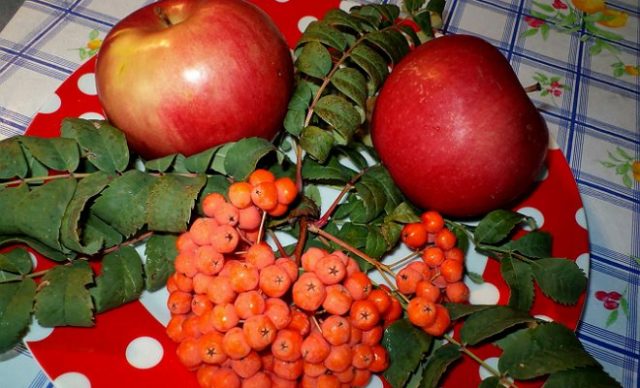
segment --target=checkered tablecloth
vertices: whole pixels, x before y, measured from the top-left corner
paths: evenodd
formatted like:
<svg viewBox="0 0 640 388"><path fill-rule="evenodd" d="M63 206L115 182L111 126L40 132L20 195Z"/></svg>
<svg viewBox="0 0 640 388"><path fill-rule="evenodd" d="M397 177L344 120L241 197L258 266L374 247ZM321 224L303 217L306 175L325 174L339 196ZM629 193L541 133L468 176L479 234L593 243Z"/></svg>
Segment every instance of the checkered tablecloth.
<svg viewBox="0 0 640 388"><path fill-rule="evenodd" d="M530 95L543 114L555 139L566 157L579 187L589 225L591 267L590 282L584 313L578 329L578 336L588 351L602 363L606 371L626 387L639 387L640 329L638 317L640 274L640 6L637 0L565 0L447 0L444 28L448 33L464 33L482 36L501 49L525 85L540 82L542 90ZM22 134L46 100L75 69L95 53L107 32L120 19L151 0L27 0L0 34L0 139ZM20 346L0 357L0 387L15 388L53 386L24 347ZM282 3L290 0L272 0Z"/></svg>

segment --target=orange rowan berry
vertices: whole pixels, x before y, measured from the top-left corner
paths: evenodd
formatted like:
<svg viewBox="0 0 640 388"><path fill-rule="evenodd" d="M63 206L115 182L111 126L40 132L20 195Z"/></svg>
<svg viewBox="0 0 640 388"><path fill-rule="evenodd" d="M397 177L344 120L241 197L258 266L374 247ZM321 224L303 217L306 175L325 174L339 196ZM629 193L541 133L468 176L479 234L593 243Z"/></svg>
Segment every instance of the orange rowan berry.
<svg viewBox="0 0 640 388"><path fill-rule="evenodd" d="M315 247L309 247L301 256L301 264L303 269L307 272L314 272L317 262L322 258L329 254L327 251L323 249Z"/></svg>
<svg viewBox="0 0 640 388"><path fill-rule="evenodd" d="M349 383L353 380L354 376L354 372L355 368L351 366L341 372L334 373L340 383L344 385L346 384L349 388L350 387Z"/></svg>
<svg viewBox="0 0 640 388"><path fill-rule="evenodd" d="M264 314L271 320L275 327L279 330L283 329L287 327L291 321L291 312L288 305L282 299L278 298L268 298L265 302L265 307Z"/></svg>
<svg viewBox="0 0 640 388"><path fill-rule="evenodd" d="M260 210L255 206L251 205L238 211L238 222L237 227L241 229L246 231L250 231L257 230L261 223L261 215Z"/></svg>
<svg viewBox="0 0 640 388"><path fill-rule="evenodd" d="M348 290L341 284L335 284L326 287L326 296L323 302L322 306L328 313L338 315L342 315L348 312L351 306L353 299L350 294Z"/></svg>
<svg viewBox="0 0 640 388"><path fill-rule="evenodd" d="M226 203L226 199L222 194L214 192L214 193L207 194L204 198L202 202L202 209L204 214L208 217L213 217L215 209L221 204Z"/></svg>
<svg viewBox="0 0 640 388"><path fill-rule="evenodd" d="M363 330L370 330L376 325L377 325L380 319L380 313L375 303L370 300L365 299L363 300L358 300L353 303L350 310L350 323L357 328Z"/></svg>
<svg viewBox="0 0 640 388"><path fill-rule="evenodd" d="M192 295L189 293L181 291L175 291L168 295L167 305L171 314L185 314L191 311L191 303Z"/></svg>
<svg viewBox="0 0 640 388"><path fill-rule="evenodd" d="M224 304L219 304L214 306L211 312L210 321L214 328L218 331L222 332L226 332L233 328L237 325L239 321L239 317L235 308L233 304L229 303Z"/></svg>
<svg viewBox="0 0 640 388"><path fill-rule="evenodd" d="M424 298L416 296L410 300L407 309L407 314L409 319L414 325L422 327L428 326L435 321L436 313L436 304Z"/></svg>
<svg viewBox="0 0 640 388"><path fill-rule="evenodd" d="M175 272L171 277L175 283L176 289L185 292L193 292L193 279L180 272ZM170 292L173 290L169 290Z"/></svg>
<svg viewBox="0 0 640 388"><path fill-rule="evenodd" d="M213 383L214 373L220 366L203 364L197 369L197 380L200 387L211 387Z"/></svg>
<svg viewBox="0 0 640 388"><path fill-rule="evenodd" d="M189 315L184 321L182 330L186 338L196 338L200 337L202 333L200 330L200 322L201 318L196 315Z"/></svg>
<svg viewBox="0 0 640 388"><path fill-rule="evenodd" d="M416 296L420 297L432 302L436 303L440 301L441 297L441 292L440 288L436 287L430 280L423 280L418 283L416 287Z"/></svg>
<svg viewBox="0 0 640 388"><path fill-rule="evenodd" d="M166 328L166 332L169 338L176 342L180 342L186 337L183 331L183 324L189 315L183 314L172 315L172 316L168 323Z"/></svg>
<svg viewBox="0 0 640 388"><path fill-rule="evenodd" d="M231 360L231 368L240 378L245 379L249 378L259 372L262 366L262 361L260 355L256 352L252 350L248 355L241 359L237 359Z"/></svg>
<svg viewBox="0 0 640 388"><path fill-rule="evenodd" d="M246 337L247 342L251 348L259 351L269 346L274 340L278 331L267 315L261 314L250 317L245 320L243 327L244 336Z"/></svg>
<svg viewBox="0 0 640 388"><path fill-rule="evenodd" d="M362 342L362 337L363 331L359 329L352 325L351 326L349 342L348 341L349 345L353 346L357 344Z"/></svg>
<svg viewBox="0 0 640 388"><path fill-rule="evenodd" d="M282 204L287 205L291 204L295 199L298 193L298 191L295 182L291 179L287 177L283 177L275 180L274 184L275 184L277 190L278 196L278 202Z"/></svg>
<svg viewBox="0 0 640 388"><path fill-rule="evenodd" d="M298 273L299 269L295 261L288 257L283 257L276 259L275 264L284 269L288 275L292 282L296 281L298 277Z"/></svg>
<svg viewBox="0 0 640 388"><path fill-rule="evenodd" d="M372 328L368 330L362 332L361 343L372 346L379 344L382 338L383 334L383 327L377 325Z"/></svg>
<svg viewBox="0 0 640 388"><path fill-rule="evenodd" d="M404 225L401 232L401 239L404 244L411 249L419 249L426 244L427 240L427 232L423 224L419 223L410 223Z"/></svg>
<svg viewBox="0 0 640 388"><path fill-rule="evenodd" d="M315 266L315 272L319 279L326 285L336 284L342 281L346 275L346 268L341 258L333 254L329 254L318 260Z"/></svg>
<svg viewBox="0 0 640 388"><path fill-rule="evenodd" d="M257 268L251 264L245 262L232 266L229 276L231 282L231 286L234 291L239 293L256 289L259 283L259 272Z"/></svg>
<svg viewBox="0 0 640 388"><path fill-rule="evenodd" d="M391 305L391 298L386 290L379 289L373 289L367 298L369 300L373 302L376 306L380 314L384 314L388 310Z"/></svg>
<svg viewBox="0 0 640 388"><path fill-rule="evenodd" d="M449 301L455 303L464 303L469 300L470 292L468 286L461 281L457 281L459 282L454 282L447 285L445 289L446 296Z"/></svg>
<svg viewBox="0 0 640 388"><path fill-rule="evenodd" d="M347 318L337 315L331 315L321 323L321 331L323 336L330 345L341 345L349 342L351 331L351 324Z"/></svg>
<svg viewBox="0 0 640 388"><path fill-rule="evenodd" d="M431 279L431 283L435 286L441 289L444 289L447 285L448 284L444 277L441 275L437 275Z"/></svg>
<svg viewBox="0 0 640 388"><path fill-rule="evenodd" d="M224 353L231 359L241 359L248 355L251 351L251 347L248 342L242 328L235 326L225 333L223 337L222 345Z"/></svg>
<svg viewBox="0 0 640 388"><path fill-rule="evenodd" d="M357 261L352 258L348 257L346 265L346 269L347 277L348 277L357 272L361 272L360 266L359 265Z"/></svg>
<svg viewBox="0 0 640 388"><path fill-rule="evenodd" d="M457 246L445 251L445 259L449 259L457 261L464 262L465 253L459 248Z"/></svg>
<svg viewBox="0 0 640 388"><path fill-rule="evenodd" d="M291 281L285 269L281 266L273 264L262 269L259 274L259 287L267 296L274 297L281 297L288 291L291 286Z"/></svg>
<svg viewBox="0 0 640 388"><path fill-rule="evenodd" d="M372 284L370 279L365 273L361 272L356 272L351 275L347 277L343 283L351 295L354 300L359 300L367 298L372 288Z"/></svg>
<svg viewBox="0 0 640 388"><path fill-rule="evenodd" d="M414 261L409 264L405 267L413 269L422 274L423 278L427 279L431 278L432 274L432 270L431 269L425 262L420 260L421 261Z"/></svg>
<svg viewBox="0 0 640 388"><path fill-rule="evenodd" d="M267 211L268 214L273 217L280 217L284 215L289 209L287 205L280 203L279 203L272 209Z"/></svg>
<svg viewBox="0 0 640 388"><path fill-rule="evenodd" d="M275 255L271 247L265 242L258 242L258 243L251 245L247 250L245 254L245 260L253 265L260 270L267 266L275 263Z"/></svg>
<svg viewBox="0 0 640 388"><path fill-rule="evenodd" d="M177 255L174 261L174 266L176 271L184 274L189 277L193 277L198 271L196 265L196 261L195 254L191 252L185 251L187 252L182 252Z"/></svg>
<svg viewBox="0 0 640 388"><path fill-rule="evenodd" d="M181 363L190 369L195 369L201 364L202 360L200 356L199 347L199 343L198 339L194 338L186 338L177 346L176 353Z"/></svg>
<svg viewBox="0 0 640 388"><path fill-rule="evenodd" d="M274 373L270 373L271 384L271 388L298 388L298 384L297 379L293 379L293 380L283 378Z"/></svg>
<svg viewBox="0 0 640 388"><path fill-rule="evenodd" d="M355 368L364 369L368 369L370 365L373 361L373 352L371 346L362 343L360 344L356 344L353 348L353 357L352 364Z"/></svg>
<svg viewBox="0 0 640 388"><path fill-rule="evenodd" d="M391 304L388 310L384 313L382 317L386 323L391 323L395 321L401 317L403 310L401 305L399 301L395 297L391 296Z"/></svg>
<svg viewBox="0 0 640 388"><path fill-rule="evenodd" d="M227 367L220 367L213 372L212 375L213 387L235 388L241 388L241 379L231 368Z"/></svg>
<svg viewBox="0 0 640 388"><path fill-rule="evenodd" d="M252 376L246 379L242 383L242 388L266 388L271 387L271 380L265 372L260 371Z"/></svg>
<svg viewBox="0 0 640 388"><path fill-rule="evenodd" d="M228 358L222 347L223 335L214 331L202 335L199 339L199 346L200 356L204 363L215 364L220 365Z"/></svg>
<svg viewBox="0 0 640 388"><path fill-rule="evenodd" d="M213 303L217 304L221 304L230 303L234 301L237 295L232 286L231 281L229 277L219 276L215 276L211 281L209 287L207 291L207 296Z"/></svg>
<svg viewBox="0 0 640 388"><path fill-rule="evenodd" d="M423 275L417 271L406 267L399 271L395 278L397 287L400 292L404 294L411 294L415 292L417 283L423 280Z"/></svg>
<svg viewBox="0 0 640 388"><path fill-rule="evenodd" d="M387 369L389 365L389 361L388 354L385 348L380 345L375 345L371 347L373 355L373 360L369 367L369 371L376 373L382 372Z"/></svg>
<svg viewBox="0 0 640 388"><path fill-rule="evenodd" d="M321 306L326 296L326 288L319 278L313 273L309 273L307 272L300 276L293 286L292 290L293 300L296 306L307 311L315 311Z"/></svg>
<svg viewBox="0 0 640 388"><path fill-rule="evenodd" d="M197 245L192 239L189 232L186 232L179 235L176 241L176 249L180 252L185 252L194 251L197 247Z"/></svg>
<svg viewBox="0 0 640 388"><path fill-rule="evenodd" d="M248 178L248 182L253 186L263 182L275 182L276 179L273 173L267 170L263 169L256 169L250 174Z"/></svg>
<svg viewBox="0 0 640 388"><path fill-rule="evenodd" d="M227 225L236 226L239 221L239 212L237 207L230 203L225 203L218 206L214 213L214 219L221 225Z"/></svg>
<svg viewBox="0 0 640 388"><path fill-rule="evenodd" d="M435 246L431 246L424 249L422 255L422 259L429 267L433 268L437 267L442 264L445 258L444 251L439 247Z"/></svg>
<svg viewBox="0 0 640 388"><path fill-rule="evenodd" d="M197 294L206 294L210 284L213 280L213 276L207 275L199 271L192 279L193 283L193 292Z"/></svg>
<svg viewBox="0 0 640 388"><path fill-rule="evenodd" d="M218 252L223 253L229 253L233 252L236 248L238 244L239 240L239 235L237 231L233 226L229 225L220 225L212 229L212 233L210 237L210 243Z"/></svg>
<svg viewBox="0 0 640 388"><path fill-rule="evenodd" d="M260 293L254 290L239 293L234 303L235 309L240 319L246 319L252 316L260 314L264 312L266 305L264 298Z"/></svg>
<svg viewBox="0 0 640 388"><path fill-rule="evenodd" d="M351 347L347 344L341 344L343 345L332 346L330 352L324 361L324 365L330 370L334 372L340 372L346 370L352 364L353 354Z"/></svg>
<svg viewBox="0 0 640 388"><path fill-rule="evenodd" d="M274 374L281 378L288 380L293 381L297 380L302 375L303 371L303 363L302 359L298 359L293 361L287 361L279 359L275 356L274 361L273 370Z"/></svg>
<svg viewBox="0 0 640 388"><path fill-rule="evenodd" d="M193 296L191 304L191 309L195 315L200 316L204 315L208 311L212 310L213 306L212 302L208 298L206 295L198 294Z"/></svg>
<svg viewBox="0 0 640 388"><path fill-rule="evenodd" d="M299 332L303 337L307 335L310 331L311 327L311 323L307 314L300 310L294 308L291 312L291 319L287 327L287 328L295 330Z"/></svg>
<svg viewBox="0 0 640 388"><path fill-rule="evenodd" d="M426 326L422 328L426 333L436 337L442 336L448 329L451 322L449 313L447 309L443 306L439 304L436 304L436 314L434 322L430 325Z"/></svg>
<svg viewBox="0 0 640 388"><path fill-rule="evenodd" d="M313 377L317 377L325 373L327 370L322 361L315 363L304 361L303 366L303 372L305 376ZM327 356L330 350L329 345L327 345Z"/></svg>
<svg viewBox="0 0 640 388"><path fill-rule="evenodd" d="M268 211L275 209L278 204L278 195L276 187L273 182L263 182L253 186L251 193L251 199L253 203L258 207L263 210Z"/></svg>
<svg viewBox="0 0 640 388"><path fill-rule="evenodd" d="M195 244L200 245L205 245L209 244L213 231L215 227L219 226L218 222L212 218L202 217L196 219L192 224L189 230L189 234L191 239Z"/></svg>
<svg viewBox="0 0 640 388"><path fill-rule="evenodd" d="M229 186L227 194L229 198L229 202L238 209L242 209L248 207L251 203L251 194L252 186L249 182L239 181L233 183Z"/></svg>
<svg viewBox="0 0 640 388"><path fill-rule="evenodd" d="M341 384L338 378L335 374L323 374L325 375L318 376L317 379L317 388L340 388Z"/></svg>
<svg viewBox="0 0 640 388"><path fill-rule="evenodd" d="M304 360L307 362L315 364L323 362L328 355L331 349L330 345L321 333L317 332L313 332L308 335L303 341L301 345L301 354Z"/></svg>
<svg viewBox="0 0 640 388"><path fill-rule="evenodd" d="M464 267L462 262L450 259L446 259L440 266L440 273L446 281L446 282L451 283L457 282L461 280L463 276Z"/></svg>
<svg viewBox="0 0 640 388"><path fill-rule="evenodd" d="M275 358L286 361L294 361L302 357L301 350L303 339L299 332L292 330L283 329L283 330L278 331L276 337L271 345L271 351Z"/></svg>
<svg viewBox="0 0 640 388"><path fill-rule="evenodd" d="M356 368L354 372L354 377L351 383L352 388L353 387L364 387L368 385L371 378L371 372L367 369L360 369Z"/></svg>
<svg viewBox="0 0 640 388"><path fill-rule="evenodd" d="M445 251L451 249L455 246L457 239L454 233L450 229L444 228L438 232L435 237L435 244L443 250Z"/></svg>
<svg viewBox="0 0 640 388"><path fill-rule="evenodd" d="M444 227L445 223L443 218L438 212L434 211L426 211L420 216L421 222L424 226L426 231L429 233L437 233Z"/></svg>
<svg viewBox="0 0 640 388"><path fill-rule="evenodd" d="M198 247L195 251L195 261L196 269L203 274L210 275L214 275L220 272L223 267L224 263L224 256L210 245L205 245Z"/></svg>

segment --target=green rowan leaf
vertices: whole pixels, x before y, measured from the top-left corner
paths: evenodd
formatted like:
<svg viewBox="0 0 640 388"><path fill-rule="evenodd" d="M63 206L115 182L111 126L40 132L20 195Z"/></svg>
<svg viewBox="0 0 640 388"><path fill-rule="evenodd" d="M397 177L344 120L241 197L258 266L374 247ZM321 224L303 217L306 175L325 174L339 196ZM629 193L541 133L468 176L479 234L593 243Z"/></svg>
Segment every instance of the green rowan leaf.
<svg viewBox="0 0 640 388"><path fill-rule="evenodd" d="M349 28L355 32L362 32L363 30L361 26L358 21L346 12L338 8L335 8L330 10L324 15L323 20L326 23L333 26L337 26Z"/></svg>
<svg viewBox="0 0 640 388"><path fill-rule="evenodd" d="M363 70L368 76L367 89L370 96L374 95L388 75L388 66L384 58L373 49L366 45L367 44L360 43L353 48L350 55L351 60Z"/></svg>
<svg viewBox="0 0 640 388"><path fill-rule="evenodd" d="M482 381L478 388L500 388L505 386L500 382L500 378L496 376L491 376L482 380Z"/></svg>
<svg viewBox="0 0 640 388"><path fill-rule="evenodd" d="M299 46L306 43L319 43L333 48L341 52L345 50L347 46L347 41L342 32L325 22L321 21L314 21L308 25L304 32L296 44Z"/></svg>
<svg viewBox="0 0 640 388"><path fill-rule="evenodd" d="M303 162L302 171L303 179L315 182L333 183L346 183L350 181L354 174L354 171L340 163L337 157L333 156L324 164L321 164L310 158L305 158Z"/></svg>
<svg viewBox="0 0 640 388"><path fill-rule="evenodd" d="M437 13L438 14L442 14L444 10L446 4L446 0L429 0L428 4L427 2L426 10Z"/></svg>
<svg viewBox="0 0 640 388"><path fill-rule="evenodd" d="M91 211L98 217L110 225L125 237L129 237L139 230L144 226L146 221L145 214L146 210L145 205L149 196L151 187L154 183L156 178L137 170L129 170L122 175L114 179L102 192L91 207Z"/></svg>
<svg viewBox="0 0 640 388"><path fill-rule="evenodd" d="M329 132L321 128L314 126L307 126L302 131L300 138L300 145L308 154L320 163L324 163L329 156L334 143L334 138Z"/></svg>
<svg viewBox="0 0 640 388"><path fill-rule="evenodd" d="M123 236L114 228L90 212L89 213L84 226L84 241L103 241L103 247L106 248L112 247L119 244L123 241Z"/></svg>
<svg viewBox="0 0 640 388"><path fill-rule="evenodd" d="M384 238L381 232L379 227L370 225L367 228L368 230L365 243L364 252L373 258L378 259L385 253L386 253L388 248L387 243Z"/></svg>
<svg viewBox="0 0 640 388"><path fill-rule="evenodd" d="M191 156L187 157L185 161L185 166L188 171L194 173L204 173L208 170L212 160L215 153L219 147L214 147L209 149L208 149Z"/></svg>
<svg viewBox="0 0 640 388"><path fill-rule="evenodd" d="M543 388L606 388L621 387L620 383L607 374L601 367L598 366L594 367L586 367L567 370L556 372L551 374L543 385Z"/></svg>
<svg viewBox="0 0 640 388"><path fill-rule="evenodd" d="M418 364L429 350L432 344L433 338L421 330L413 325L406 319L400 319L395 322L386 328L383 335L382 344L388 352L389 358L389 367L385 370L384 375L385 379L394 387L401 387L405 384L412 372L414 372Z"/></svg>
<svg viewBox="0 0 640 388"><path fill-rule="evenodd" d="M400 32L390 29L391 30L379 31L374 31L366 35L365 39L383 51L393 63L397 63L408 53L409 49L408 42Z"/></svg>
<svg viewBox="0 0 640 388"><path fill-rule="evenodd" d="M27 278L18 282L4 283L0 285L0 354L1 354L11 349L18 344L27 331L31 320L32 309L36 290L36 284L31 278Z"/></svg>
<svg viewBox="0 0 640 388"><path fill-rule="evenodd" d="M519 252L525 256L537 258L549 257L551 254L552 237L549 233L542 231L537 230L530 232L516 240L512 240L502 246L504 248Z"/></svg>
<svg viewBox="0 0 640 388"><path fill-rule="evenodd" d="M476 243L485 244L493 244L498 243L504 240L516 226L526 218L524 215L514 212L506 210L494 210L488 214L483 218L475 229L474 236Z"/></svg>
<svg viewBox="0 0 640 388"><path fill-rule="evenodd" d="M78 144L75 140L63 138L42 138L31 136L23 136L18 139L31 153L36 159L49 168L55 170L72 172L76 170L79 164L79 151Z"/></svg>
<svg viewBox="0 0 640 388"><path fill-rule="evenodd" d="M4 253L0 253L0 271L4 271L16 274L24 275L30 273L32 270L33 264L30 256L28 252L22 248L16 248Z"/></svg>
<svg viewBox="0 0 640 388"><path fill-rule="evenodd" d="M583 271L577 265L574 261L558 258L546 258L534 261L531 265L533 275L540 288L544 294L556 302L567 305L575 304L580 296L586 288L587 283L587 279Z"/></svg>
<svg viewBox="0 0 640 388"><path fill-rule="evenodd" d="M515 379L529 379L548 374L596 364L595 360L587 353L572 331L563 325L556 323L545 323L533 328L520 330L498 341L497 345L504 350L498 364L500 372L505 372Z"/></svg>
<svg viewBox="0 0 640 388"><path fill-rule="evenodd" d="M145 249L146 261L144 265L145 279L146 289L150 291L155 291L165 286L168 278L174 271L173 263L178 252L176 246L177 237L173 235L159 235L155 234L147 241Z"/></svg>
<svg viewBox="0 0 640 388"><path fill-rule="evenodd" d="M505 306L495 306L492 308L485 309L469 316L460 331L460 335L463 342L472 345L477 344L516 325L527 322L534 322L535 318L531 317L528 313Z"/></svg>
<svg viewBox="0 0 640 388"><path fill-rule="evenodd" d="M171 154L166 156L159 158L147 161L144 162L145 169L148 171L164 172L168 170L174 162L176 158L177 154Z"/></svg>
<svg viewBox="0 0 640 388"><path fill-rule="evenodd" d="M330 53L325 46L317 42L309 42L308 44L304 45L295 63L296 68L301 72L315 78L323 79L328 74L332 67L332 61Z"/></svg>
<svg viewBox="0 0 640 388"><path fill-rule="evenodd" d="M418 10L422 7L423 7L426 1L427 0L404 0L404 4L406 8L409 13L412 13Z"/></svg>
<svg viewBox="0 0 640 388"><path fill-rule="evenodd" d="M353 105L344 98L337 95L324 95L316 104L314 111L320 118L338 131L348 142L354 134L362 120L359 112L355 109Z"/></svg>
<svg viewBox="0 0 640 388"><path fill-rule="evenodd" d="M129 246L123 246L103 257L102 262L101 274L95 278L96 286L90 290L94 299L97 312L103 312L120 306L128 302L138 299L142 292L144 284L141 258L133 247Z"/></svg>
<svg viewBox="0 0 640 388"><path fill-rule="evenodd" d="M214 193L218 193L226 197L230 184L229 180L225 177L221 175L207 175L207 180L205 186L201 191L198 197L197 202L197 210L200 215L204 214L202 208L202 203L204 199L209 194Z"/></svg>
<svg viewBox="0 0 640 388"><path fill-rule="evenodd" d="M73 197L68 206L64 215L60 229L60 240L63 246L71 250L91 255L97 253L103 246L104 240L99 238L94 240L89 240L83 234L81 223L81 218L88 202L105 188L114 177L102 172L96 172L81 180L78 183Z"/></svg>
<svg viewBox="0 0 640 388"><path fill-rule="evenodd" d="M101 171L110 173L123 171L128 167L130 155L125 136L122 132L105 121L86 120L77 118L65 118L62 123L61 130L61 137L75 140L79 145L82 152L90 162L94 166Z"/></svg>
<svg viewBox="0 0 640 388"><path fill-rule="evenodd" d="M451 365L461 358L462 354L459 347L451 343L448 343L436 349L429 357L422 375L422 381L419 388L437 388L439 382L449 366Z"/></svg>
<svg viewBox="0 0 640 388"><path fill-rule="evenodd" d="M76 261L71 265L61 265L54 267L43 276L42 282L45 286L38 291L35 300L35 315L40 325L45 327L64 326L79 326L86 327L93 326L93 305L90 293L86 286L93 282L93 273L87 261Z"/></svg>
<svg viewBox="0 0 640 388"><path fill-rule="evenodd" d="M74 253L64 253L49 246L44 244L38 240L33 238L22 236L0 235L0 246L3 246L11 244L25 244L49 259L60 262L65 261L74 257Z"/></svg>
<svg viewBox="0 0 640 388"><path fill-rule="evenodd" d="M255 170L259 160L269 153L276 150L275 146L270 142L265 139L256 137L242 139L235 143L228 149L224 163L227 174L237 180L243 180L247 179L251 172Z"/></svg>
<svg viewBox="0 0 640 388"><path fill-rule="evenodd" d="M512 308L523 311L529 311L534 301L534 293L533 274L530 265L524 262L508 257L501 259L500 267L501 273L510 290L509 305Z"/></svg>
<svg viewBox="0 0 640 388"><path fill-rule="evenodd" d="M154 231L178 233L185 231L198 194L206 182L206 177L202 176L189 177L177 175L163 175L155 180L150 189L146 204L146 222L150 230Z"/></svg>
<svg viewBox="0 0 640 388"><path fill-rule="evenodd" d="M454 321L480 311L483 311L495 307L495 305L477 305L454 303L445 303L444 305L449 312L451 320Z"/></svg>
<svg viewBox="0 0 640 388"><path fill-rule="evenodd" d="M331 78L331 82L333 86L348 97L359 106L364 109L366 104L367 92L366 78L359 70L346 67L338 70Z"/></svg>
<svg viewBox="0 0 640 388"><path fill-rule="evenodd" d="M420 222L420 218L415 212L413 208L406 202L402 202L389 214L388 218L389 220L404 224Z"/></svg>
<svg viewBox="0 0 640 388"><path fill-rule="evenodd" d="M395 247L400 239L402 229L402 225L394 222L384 222L380 228L381 233L387 244L388 249Z"/></svg>
<svg viewBox="0 0 640 388"><path fill-rule="evenodd" d="M17 137L11 137L0 142L0 179L8 179L16 177L23 178L27 176L29 169L26 159L19 141Z"/></svg>

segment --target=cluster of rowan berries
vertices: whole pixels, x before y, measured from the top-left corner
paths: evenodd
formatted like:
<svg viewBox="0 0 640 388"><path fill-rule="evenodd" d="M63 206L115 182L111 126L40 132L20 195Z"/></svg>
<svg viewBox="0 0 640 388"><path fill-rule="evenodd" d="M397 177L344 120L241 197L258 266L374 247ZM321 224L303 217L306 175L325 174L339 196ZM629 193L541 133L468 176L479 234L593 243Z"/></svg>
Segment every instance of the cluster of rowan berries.
<svg viewBox="0 0 640 388"><path fill-rule="evenodd" d="M420 327L427 333L434 336L441 336L446 332L451 323L448 311L440 302L466 303L469 298L469 288L463 283L464 265L464 252L456 246L457 239L454 233L446 227L443 217L436 211L426 211L421 216L421 222L407 224L403 227L401 238L405 245L414 250L420 250L422 260L417 260L410 263L398 272L396 276L396 284L399 292L408 296L412 296L407 307L407 316L413 324Z"/></svg>
<svg viewBox="0 0 640 388"><path fill-rule="evenodd" d="M276 217L284 213L297 194L296 185L288 178L277 179L267 170L255 170L246 182L236 182L230 186L226 197L220 194L209 194L203 201L204 216L195 220L188 231L180 235L177 242L178 254L174 262L175 271L168 281L169 297L167 303L172 317L167 327L168 336L178 343L177 354L182 364L197 372L198 383L204 387L218 386L231 387L365 386L373 373L383 371L388 365L387 353L380 343L384 324L399 318L403 312L400 303L383 288L373 289L371 281L359 268L355 261L340 251L330 252L317 248L309 248L301 257L303 272L299 274L298 263L287 257L277 258L271 247L259 238L263 212Z"/></svg>

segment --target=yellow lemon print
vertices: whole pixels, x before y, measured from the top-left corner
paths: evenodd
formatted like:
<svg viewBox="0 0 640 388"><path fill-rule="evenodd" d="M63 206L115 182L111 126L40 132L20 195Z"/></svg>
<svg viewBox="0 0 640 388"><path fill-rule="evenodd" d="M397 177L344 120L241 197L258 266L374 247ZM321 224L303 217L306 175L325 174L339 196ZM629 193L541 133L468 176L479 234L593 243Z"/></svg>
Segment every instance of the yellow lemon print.
<svg viewBox="0 0 640 388"><path fill-rule="evenodd" d="M636 181L640 182L640 160L637 160L633 162L632 167L633 176Z"/></svg>
<svg viewBox="0 0 640 388"><path fill-rule="evenodd" d="M626 12L610 9L606 9L602 11L605 16L605 19L597 22L599 24L609 27L613 28L617 28L622 27L626 25L628 19L628 15Z"/></svg>
<svg viewBox="0 0 640 388"><path fill-rule="evenodd" d="M102 43L102 40L100 39L91 39L87 44L87 48L91 50L96 50L100 48Z"/></svg>
<svg viewBox="0 0 640 388"><path fill-rule="evenodd" d="M632 76L636 76L640 75L640 68L636 66L630 65L626 65L624 68L625 73ZM639 164L639 170L640 168L640 162Z"/></svg>
<svg viewBox="0 0 640 388"><path fill-rule="evenodd" d="M605 0L572 0L572 4L578 9L588 14L591 14L597 12L606 10Z"/></svg>

